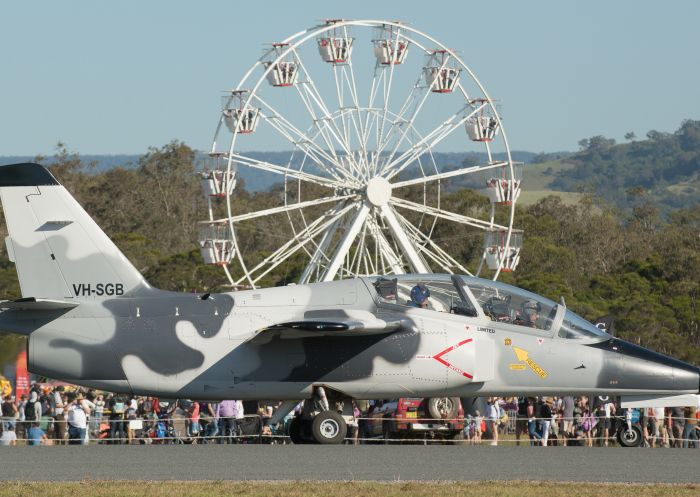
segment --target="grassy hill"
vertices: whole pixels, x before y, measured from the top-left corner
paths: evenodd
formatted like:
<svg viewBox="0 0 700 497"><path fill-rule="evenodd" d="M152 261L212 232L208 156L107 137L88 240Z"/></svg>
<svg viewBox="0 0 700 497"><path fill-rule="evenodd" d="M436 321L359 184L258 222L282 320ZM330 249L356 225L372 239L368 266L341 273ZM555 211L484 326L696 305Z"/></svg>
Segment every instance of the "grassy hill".
<svg viewBox="0 0 700 497"><path fill-rule="evenodd" d="M532 205L544 198L553 195L559 197L565 205L571 205L577 203L583 195L582 193L561 191L552 188L552 182L560 175L565 175L575 167L573 164L565 162L565 159L560 160L550 161L539 164L527 164L523 166L523 178L522 191L518 202L523 205Z"/></svg>

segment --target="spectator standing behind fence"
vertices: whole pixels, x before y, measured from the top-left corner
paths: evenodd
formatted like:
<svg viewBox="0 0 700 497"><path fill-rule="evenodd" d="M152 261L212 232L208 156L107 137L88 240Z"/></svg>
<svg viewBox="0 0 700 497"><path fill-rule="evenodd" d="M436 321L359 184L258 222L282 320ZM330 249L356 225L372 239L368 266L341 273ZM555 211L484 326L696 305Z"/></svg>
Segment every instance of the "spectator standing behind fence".
<svg viewBox="0 0 700 497"><path fill-rule="evenodd" d="M518 406L515 426L516 446L520 446L520 439L523 434L528 433L528 418L527 411L529 398L525 397L518 397Z"/></svg>
<svg viewBox="0 0 700 497"><path fill-rule="evenodd" d="M54 424L53 434L54 442L57 444L64 444L66 436L66 426L65 405L63 396L64 388L63 386L58 386L50 393L49 398L53 414Z"/></svg>
<svg viewBox="0 0 700 497"><path fill-rule="evenodd" d="M124 430L124 419L125 405L122 399L118 397L112 397L108 404L110 411L109 421L110 425L110 439L109 443L114 444L121 444L125 435Z"/></svg>
<svg viewBox="0 0 700 497"><path fill-rule="evenodd" d="M574 431L573 427L574 417L574 411L575 407L574 398L571 396L564 396L562 400L562 434L565 439L570 437L574 437Z"/></svg>
<svg viewBox="0 0 700 497"><path fill-rule="evenodd" d="M682 435L684 427L684 411L683 407L671 407L671 422L672 424L671 433L673 440L673 447L679 448L682 447Z"/></svg>
<svg viewBox="0 0 700 497"><path fill-rule="evenodd" d="M650 416L651 429L650 436L650 444L653 449L657 444L660 446L664 446L663 436L664 424L664 407L656 407L651 409Z"/></svg>
<svg viewBox="0 0 700 497"><path fill-rule="evenodd" d="M91 421L91 427L92 434L96 439L99 435L100 429L104 412L105 404L104 397L101 393L95 397L94 404L95 406L92 414Z"/></svg>
<svg viewBox="0 0 700 497"><path fill-rule="evenodd" d="M79 445L86 444L87 420L87 415L82 404L83 398L82 394L78 393L75 397L72 393L69 399L69 404L67 408L67 415L69 444L74 445Z"/></svg>
<svg viewBox="0 0 700 497"><path fill-rule="evenodd" d="M535 399L530 398L532 399L528 399L527 413L528 421L528 432L530 440L530 445L533 446L537 444L542 439L537 429L537 416Z"/></svg>
<svg viewBox="0 0 700 497"><path fill-rule="evenodd" d="M31 423L33 422L40 423L42 414L43 414L41 404L39 400L38 392L36 390L32 390L30 394L29 399L26 404L24 409L26 422Z"/></svg>
<svg viewBox="0 0 700 497"><path fill-rule="evenodd" d="M0 415L2 418L2 426L0 426L1 430L12 428L13 430L15 429L19 412L17 406L14 401L12 396L7 395L4 400L0 406Z"/></svg>
<svg viewBox="0 0 700 497"><path fill-rule="evenodd" d="M217 410L217 417L220 421L220 428L219 426L220 436L219 443L234 443L237 432L238 402L235 400L222 400L219 404Z"/></svg>
<svg viewBox="0 0 700 497"><path fill-rule="evenodd" d="M542 446L546 447L548 443L552 417L552 408L553 402L551 398L547 398L546 400L542 401L541 412L541 428Z"/></svg>
<svg viewBox="0 0 700 497"><path fill-rule="evenodd" d="M685 407L684 410L685 422L682 434L683 443L682 444L683 448L699 448L697 428L698 424L697 413L698 409L696 405L691 407Z"/></svg>
<svg viewBox="0 0 700 497"><path fill-rule="evenodd" d="M492 440L490 445L494 446L498 446L498 425L500 417L499 408L499 403L497 397L490 397L488 401L487 414L487 421L489 429L491 433Z"/></svg>

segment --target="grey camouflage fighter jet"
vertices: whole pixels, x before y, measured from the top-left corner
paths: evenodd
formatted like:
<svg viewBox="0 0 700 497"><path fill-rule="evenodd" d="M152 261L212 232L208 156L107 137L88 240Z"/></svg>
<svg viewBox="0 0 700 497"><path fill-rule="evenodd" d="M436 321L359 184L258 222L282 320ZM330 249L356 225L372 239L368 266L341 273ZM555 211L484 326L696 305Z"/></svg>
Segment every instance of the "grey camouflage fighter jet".
<svg viewBox="0 0 700 497"><path fill-rule="evenodd" d="M0 303L0 331L28 335L28 366L33 373L95 388L153 396L201 399L286 399L276 415L285 416L299 400L308 399L293 426L295 439L335 444L345 437L347 417L352 415L351 399L414 397L444 398L499 395L622 395L624 400L675 405L695 401L700 387L699 368L615 338L568 310L564 305L506 284L466 276L433 274L374 277L215 294L184 294L153 289L46 167L36 164L17 164L0 167L0 194L9 233L6 244L10 260L15 262L23 298Z"/></svg>

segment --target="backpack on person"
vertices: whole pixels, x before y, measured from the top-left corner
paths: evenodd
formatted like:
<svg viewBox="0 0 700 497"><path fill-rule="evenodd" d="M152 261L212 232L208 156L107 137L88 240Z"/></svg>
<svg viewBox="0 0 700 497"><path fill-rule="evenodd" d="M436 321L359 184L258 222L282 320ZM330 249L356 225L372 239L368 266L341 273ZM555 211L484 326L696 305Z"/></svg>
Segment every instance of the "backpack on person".
<svg viewBox="0 0 700 497"><path fill-rule="evenodd" d="M38 402L27 402L25 406L25 420L36 420L40 419L43 413L41 411L41 404ZM38 404L39 405L38 412L36 406Z"/></svg>

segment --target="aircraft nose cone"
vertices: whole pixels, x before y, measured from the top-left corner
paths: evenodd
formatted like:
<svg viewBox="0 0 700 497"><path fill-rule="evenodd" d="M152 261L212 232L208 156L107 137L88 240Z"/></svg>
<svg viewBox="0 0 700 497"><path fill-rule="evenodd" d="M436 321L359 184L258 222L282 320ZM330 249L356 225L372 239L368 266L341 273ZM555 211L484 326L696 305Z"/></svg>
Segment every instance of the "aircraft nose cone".
<svg viewBox="0 0 700 497"><path fill-rule="evenodd" d="M681 361L616 338L612 339L591 346L607 351L605 357L606 369L601 382L616 385L619 389L675 394L700 393L700 369L692 365Z"/></svg>

